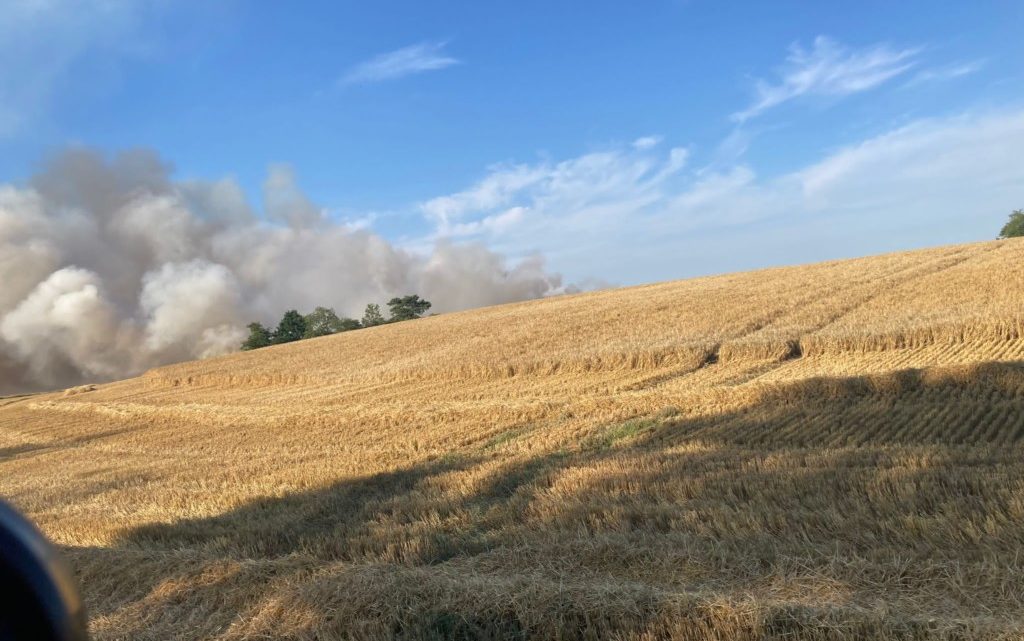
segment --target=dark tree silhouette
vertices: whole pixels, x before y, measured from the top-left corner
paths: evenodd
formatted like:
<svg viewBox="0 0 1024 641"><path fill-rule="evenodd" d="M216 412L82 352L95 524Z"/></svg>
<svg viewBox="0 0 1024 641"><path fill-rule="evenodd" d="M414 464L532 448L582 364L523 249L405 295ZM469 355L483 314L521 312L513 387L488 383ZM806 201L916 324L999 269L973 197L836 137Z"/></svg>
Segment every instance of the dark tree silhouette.
<svg viewBox="0 0 1024 641"><path fill-rule="evenodd" d="M278 344L291 342L303 339L306 329L306 323L304 317L295 310L289 310L284 314L275 331L273 337L273 343Z"/></svg>
<svg viewBox="0 0 1024 641"><path fill-rule="evenodd" d="M422 299L417 295L409 295L402 297L398 297L391 299L388 303L391 315L391 321L400 321L416 319L421 317L431 306L430 302Z"/></svg>
<svg viewBox="0 0 1024 641"><path fill-rule="evenodd" d="M242 343L241 350L252 350L262 348L270 345L274 342L271 332L260 323L255 322L248 325L250 333L249 337Z"/></svg>

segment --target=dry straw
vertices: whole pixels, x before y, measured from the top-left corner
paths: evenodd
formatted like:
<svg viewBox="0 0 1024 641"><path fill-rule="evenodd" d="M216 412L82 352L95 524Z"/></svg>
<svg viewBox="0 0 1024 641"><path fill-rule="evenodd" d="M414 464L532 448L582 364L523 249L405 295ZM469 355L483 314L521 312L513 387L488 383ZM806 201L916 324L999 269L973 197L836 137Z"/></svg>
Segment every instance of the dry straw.
<svg viewBox="0 0 1024 641"><path fill-rule="evenodd" d="M606 291L447 315L155 370L137 379L47 395L0 399L0 491L32 516L69 553L85 591L96 639L1020 639L1024 633L1024 371L1022 242L1004 241Z"/></svg>

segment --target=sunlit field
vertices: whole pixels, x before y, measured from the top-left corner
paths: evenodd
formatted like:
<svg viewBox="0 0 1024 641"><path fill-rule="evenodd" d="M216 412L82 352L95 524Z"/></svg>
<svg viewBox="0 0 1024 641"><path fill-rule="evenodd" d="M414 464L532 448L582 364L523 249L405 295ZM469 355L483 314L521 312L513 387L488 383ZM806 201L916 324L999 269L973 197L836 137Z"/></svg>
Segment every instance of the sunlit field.
<svg viewBox="0 0 1024 641"><path fill-rule="evenodd" d="M587 293L432 317L153 370L134 380L0 400L0 490L66 551L78 575L96 639L1021 639L1024 626L1024 241L1009 240Z"/></svg>

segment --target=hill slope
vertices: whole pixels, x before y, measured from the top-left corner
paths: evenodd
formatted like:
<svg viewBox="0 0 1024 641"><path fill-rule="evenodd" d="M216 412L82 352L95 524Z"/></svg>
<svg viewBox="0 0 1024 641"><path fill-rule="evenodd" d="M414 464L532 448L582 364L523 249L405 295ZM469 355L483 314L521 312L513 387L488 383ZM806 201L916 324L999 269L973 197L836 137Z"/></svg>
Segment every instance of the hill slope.
<svg viewBox="0 0 1024 641"><path fill-rule="evenodd" d="M464 312L163 368L91 391L0 399L0 490L66 549L80 575L97 639L601 638L646 639L1021 638L1024 627L1024 241L1004 241L606 291Z"/></svg>

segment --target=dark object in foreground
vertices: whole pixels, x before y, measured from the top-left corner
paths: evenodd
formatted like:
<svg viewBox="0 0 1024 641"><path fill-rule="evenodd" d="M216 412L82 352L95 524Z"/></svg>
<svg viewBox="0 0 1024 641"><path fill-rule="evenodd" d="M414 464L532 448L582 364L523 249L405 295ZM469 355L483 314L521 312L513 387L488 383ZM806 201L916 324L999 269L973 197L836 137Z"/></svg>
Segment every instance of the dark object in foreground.
<svg viewBox="0 0 1024 641"><path fill-rule="evenodd" d="M71 571L57 551L34 525L5 502L0 499L0 641L86 641L88 637L84 608Z"/></svg>

